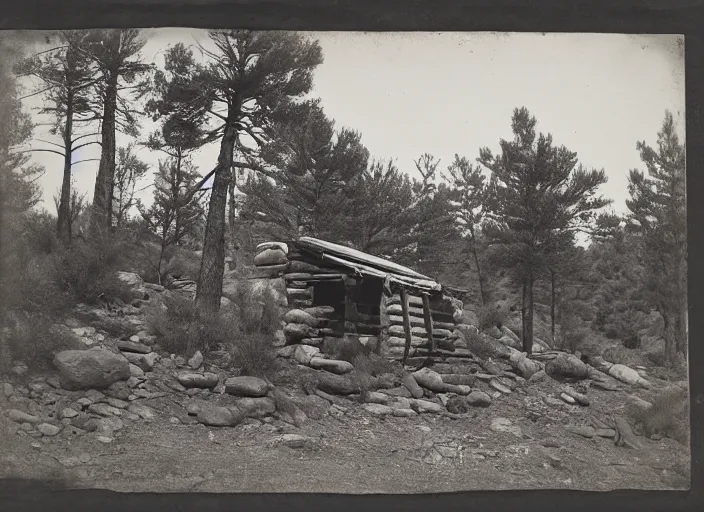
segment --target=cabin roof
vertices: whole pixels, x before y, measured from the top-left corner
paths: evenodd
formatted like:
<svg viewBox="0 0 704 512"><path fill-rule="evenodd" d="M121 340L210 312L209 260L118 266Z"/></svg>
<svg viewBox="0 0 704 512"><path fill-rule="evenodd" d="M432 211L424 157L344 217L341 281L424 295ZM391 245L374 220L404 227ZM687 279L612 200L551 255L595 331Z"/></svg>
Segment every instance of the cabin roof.
<svg viewBox="0 0 704 512"><path fill-rule="evenodd" d="M361 275L368 275L381 278L403 286L422 289L428 291L440 291L443 287L432 278L419 273L409 268L379 257L341 245L310 237L303 237L289 244L300 250L302 249L316 254L324 261L328 261L333 264L351 269Z"/></svg>

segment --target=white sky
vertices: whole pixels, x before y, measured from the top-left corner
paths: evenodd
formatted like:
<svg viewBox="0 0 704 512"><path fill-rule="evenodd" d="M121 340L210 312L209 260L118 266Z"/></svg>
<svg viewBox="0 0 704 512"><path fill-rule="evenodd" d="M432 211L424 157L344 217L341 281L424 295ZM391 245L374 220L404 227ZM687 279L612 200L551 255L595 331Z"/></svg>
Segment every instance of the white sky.
<svg viewBox="0 0 704 512"><path fill-rule="evenodd" d="M656 35L559 34L429 33L358 33L322 32L309 34L320 41L325 61L316 71L312 95L321 98L326 114L340 126L358 130L373 158L394 158L400 169L415 176L414 160L425 151L441 159L440 168L445 169L456 153L475 160L482 145L497 151L500 138L511 138L511 117L514 107L526 106L537 119L539 131L552 133L555 143L576 152L582 165L605 170L610 181L602 189L603 194L614 201L614 210L624 212L628 170L643 167L635 144L642 139L653 145L667 108L672 112L684 138L684 55L678 44L682 36ZM207 32L193 29L149 29L143 54L147 62L163 63L160 52L170 44L206 42ZM34 153L34 160L48 168L42 181L45 208L54 213L53 196L61 184L62 158L49 153ZM77 187L91 199L98 161L79 164L74 170ZM194 162L204 174L214 167L219 149L215 144L200 150ZM99 145L83 149L76 159L99 158ZM158 156L143 148L138 155L156 169ZM151 192L148 188L138 196L149 203ZM145 134L155 126L145 121ZM142 186L148 185L154 177L150 174ZM118 136L118 144L126 144L127 139Z"/></svg>

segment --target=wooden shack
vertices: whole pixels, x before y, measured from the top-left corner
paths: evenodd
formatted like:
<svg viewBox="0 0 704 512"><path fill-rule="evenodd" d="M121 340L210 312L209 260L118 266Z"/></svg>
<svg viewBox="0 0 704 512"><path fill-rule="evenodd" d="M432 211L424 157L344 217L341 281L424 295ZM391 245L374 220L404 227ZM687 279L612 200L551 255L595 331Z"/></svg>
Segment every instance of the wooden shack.
<svg viewBox="0 0 704 512"><path fill-rule="evenodd" d="M429 355L452 352L461 347L455 330L463 308L461 298L464 292L444 286L432 279L391 261L340 245L309 237L303 237L295 241L262 243L258 246L254 262L259 273L258 278L283 279L285 283L289 314L285 315L283 329L287 343L322 345L326 339L354 336L377 352L391 357L403 359L413 355Z"/></svg>

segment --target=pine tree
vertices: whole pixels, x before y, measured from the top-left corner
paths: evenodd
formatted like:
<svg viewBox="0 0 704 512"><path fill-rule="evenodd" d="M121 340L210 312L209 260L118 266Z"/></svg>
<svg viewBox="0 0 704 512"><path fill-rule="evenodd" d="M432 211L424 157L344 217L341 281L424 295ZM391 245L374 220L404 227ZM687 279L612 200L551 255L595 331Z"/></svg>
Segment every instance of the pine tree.
<svg viewBox="0 0 704 512"><path fill-rule="evenodd" d="M59 149L34 149L34 151L50 152L61 156L63 160L63 178L60 199L57 206L57 233L63 244L70 245L72 236L71 230L70 213L72 197L71 186L72 169L78 162L73 160L74 153L84 147L98 142L86 139L94 135L93 130L86 131L80 129L96 118L90 108L90 97L91 91L96 82L96 69L91 59L79 48L87 34L83 31L64 31L56 34L57 46L26 59L19 63L16 70L19 75L37 78L41 83L33 94L41 94L45 98L46 106L40 110L40 114L48 114L54 117L54 124L50 131L50 135L59 135L61 143L42 141Z"/></svg>
<svg viewBox="0 0 704 512"><path fill-rule="evenodd" d="M657 151L643 142L636 144L647 170L647 175L638 170L631 170L629 177L630 198L626 203L631 213L630 218L632 229L641 234L643 244L641 253L647 272L649 289L653 292L654 302L665 320L666 332L666 357L668 364L675 365L678 352L686 357L687 331L687 276L686 259L687 251L685 145L680 142L671 112L667 112L657 139Z"/></svg>
<svg viewBox="0 0 704 512"><path fill-rule="evenodd" d="M149 168L147 164L139 159L136 155L134 142L127 145L128 146L118 148L115 174L113 182L113 212L112 216L118 229L127 221L129 212L137 204L134 197L135 193L135 187L139 179L145 176Z"/></svg>
<svg viewBox="0 0 704 512"><path fill-rule="evenodd" d="M524 107L514 111L512 121L513 141L500 140L502 154L494 156L488 148L481 148L479 162L492 171L489 187L489 209L486 233L492 244L501 245L504 262L522 283L523 349L530 354L533 346L534 282L549 265L549 256L574 243L575 233L590 232L601 209L610 202L597 195L597 188L607 180L604 171L588 171L579 166L576 155L563 146L554 147L551 135L536 135L535 128L537 122Z"/></svg>
<svg viewBox="0 0 704 512"><path fill-rule="evenodd" d="M244 30L221 30L208 33L215 50L200 49L211 59L205 66L196 65L192 60L183 66L183 77L172 90L173 96L161 105L165 112L181 111L180 117L196 122L214 121L215 125L208 128L208 140L220 140L220 152L216 168L205 177L213 177L196 299L200 313L209 314L219 311L223 283L225 256L225 220L228 192L231 185L233 167L240 167L242 163L233 161L233 153L236 147L249 153L252 145L258 147L265 142L263 129L271 123L273 113L307 93L312 85L312 74L315 67L322 62L321 46L302 35L288 32L256 32ZM238 144L243 135L250 144Z"/></svg>

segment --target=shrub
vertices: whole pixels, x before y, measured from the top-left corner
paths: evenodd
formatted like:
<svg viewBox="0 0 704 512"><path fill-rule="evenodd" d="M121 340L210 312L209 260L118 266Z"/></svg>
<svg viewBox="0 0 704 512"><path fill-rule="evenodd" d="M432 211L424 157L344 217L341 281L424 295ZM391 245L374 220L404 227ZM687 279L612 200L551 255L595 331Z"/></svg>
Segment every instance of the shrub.
<svg viewBox="0 0 704 512"><path fill-rule="evenodd" d="M483 330L491 328L495 326L501 328L507 320L508 314L506 309L496 304L488 304L479 308L479 310L477 314L479 322L479 328Z"/></svg>
<svg viewBox="0 0 704 512"><path fill-rule="evenodd" d="M371 348L363 345L356 336L347 335L343 338L326 337L324 342L322 352L336 359L346 361L354 365L356 358L361 355L369 356L371 352Z"/></svg>
<svg viewBox="0 0 704 512"><path fill-rule="evenodd" d="M637 334L633 334L625 338L623 342L625 347L629 349L635 349L640 347L641 343L640 336Z"/></svg>
<svg viewBox="0 0 704 512"><path fill-rule="evenodd" d="M463 332L465 342L468 350L481 359L487 359L496 355L496 348L494 344L495 342L489 339L486 335L473 331L469 331L467 332Z"/></svg>
<svg viewBox="0 0 704 512"><path fill-rule="evenodd" d="M265 378L269 378L274 374L278 367L278 361L275 354L271 336L267 334L257 333L245 333L238 336L235 340L230 343L230 351L233 363L237 365L241 371L243 375L247 375Z"/></svg>
<svg viewBox="0 0 704 512"><path fill-rule="evenodd" d="M91 322L91 325L97 329L103 331L112 337L120 339L127 339L138 332L139 328L124 318L116 317L107 317Z"/></svg>
<svg viewBox="0 0 704 512"><path fill-rule="evenodd" d="M10 347L13 359L24 361L30 368L41 369L50 368L55 354L63 350L78 349L84 348L82 344L70 330L64 326L54 324L53 319L46 316L27 315L18 322L10 338Z"/></svg>
<svg viewBox="0 0 704 512"><path fill-rule="evenodd" d="M644 433L649 436L657 434L674 439L683 444L687 444L689 440L690 423L689 418L689 398L687 390L681 387L673 387L662 392L651 401L652 407L647 409L633 408L629 409L629 414L634 421L643 428Z"/></svg>

